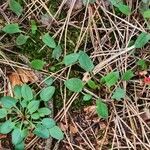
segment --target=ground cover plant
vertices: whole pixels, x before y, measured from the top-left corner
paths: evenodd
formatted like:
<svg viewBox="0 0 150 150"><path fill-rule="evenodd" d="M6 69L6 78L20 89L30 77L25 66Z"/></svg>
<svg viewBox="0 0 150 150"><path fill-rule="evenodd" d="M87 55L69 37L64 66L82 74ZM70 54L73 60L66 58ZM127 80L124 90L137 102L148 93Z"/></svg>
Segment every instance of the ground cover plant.
<svg viewBox="0 0 150 150"><path fill-rule="evenodd" d="M22 0L5 0L0 2L0 98L0 138L1 142L0 147L11 149L88 149L96 150L101 149L150 149L149 142L150 132L149 89L150 79L149 74L150 56L149 47L150 35L149 31L150 27L149 22L150 17L149 0L130 1L126 0L65 0L61 1L47 0L28 1Z"/></svg>

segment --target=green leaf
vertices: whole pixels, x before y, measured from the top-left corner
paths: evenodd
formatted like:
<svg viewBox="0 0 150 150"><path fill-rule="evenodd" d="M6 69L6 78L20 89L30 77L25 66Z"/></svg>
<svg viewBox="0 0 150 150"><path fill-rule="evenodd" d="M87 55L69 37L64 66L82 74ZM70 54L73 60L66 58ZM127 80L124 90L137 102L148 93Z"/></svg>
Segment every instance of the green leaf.
<svg viewBox="0 0 150 150"><path fill-rule="evenodd" d="M40 70L42 70L45 64L45 62L41 60L37 59L35 59L31 61L31 65L33 69Z"/></svg>
<svg viewBox="0 0 150 150"><path fill-rule="evenodd" d="M29 101L33 99L33 95L32 90L27 84L23 84L21 90L22 96L24 99Z"/></svg>
<svg viewBox="0 0 150 150"><path fill-rule="evenodd" d="M47 115L50 115L52 113L50 109L45 107L38 109L38 112L41 117L43 117Z"/></svg>
<svg viewBox="0 0 150 150"><path fill-rule="evenodd" d="M145 60L143 59L139 60L138 60L137 64L141 70L147 70L148 67Z"/></svg>
<svg viewBox="0 0 150 150"><path fill-rule="evenodd" d="M122 79L126 81L129 81L134 75L132 70L128 70L123 74Z"/></svg>
<svg viewBox="0 0 150 150"><path fill-rule="evenodd" d="M55 48L52 53L52 58L57 59L55 60L59 60L59 59L62 53L62 49L60 45L59 45L56 47Z"/></svg>
<svg viewBox="0 0 150 150"><path fill-rule="evenodd" d="M46 101L47 101L51 100L53 95L54 95L55 91L55 87L54 86L50 86L48 87L47 87L43 89L42 90L40 94L40 96L41 100Z"/></svg>
<svg viewBox="0 0 150 150"><path fill-rule="evenodd" d="M21 31L19 28L18 24L16 23L12 24L7 24L3 29L2 27L2 31L4 31L4 32L9 34L20 33Z"/></svg>
<svg viewBox="0 0 150 150"><path fill-rule="evenodd" d="M49 129L50 128L54 127L56 124L56 122L51 118L44 118L42 121L42 123L45 127Z"/></svg>
<svg viewBox="0 0 150 150"><path fill-rule="evenodd" d="M57 126L55 126L49 129L50 136L58 140L62 140L64 137L64 135L60 128Z"/></svg>
<svg viewBox="0 0 150 150"><path fill-rule="evenodd" d="M83 84L82 80L81 80L77 78L72 78L70 79L69 79L65 81L65 85L70 91L77 92L81 92L83 88L84 84Z"/></svg>
<svg viewBox="0 0 150 150"><path fill-rule="evenodd" d="M25 99L20 102L20 103L23 108L26 108L28 104L28 100Z"/></svg>
<svg viewBox="0 0 150 150"><path fill-rule="evenodd" d="M14 94L16 99L21 99L22 96L21 91L21 86L20 85L16 85L14 88Z"/></svg>
<svg viewBox="0 0 150 150"><path fill-rule="evenodd" d="M31 26L32 34L36 34L37 28L36 22L33 20L31 20Z"/></svg>
<svg viewBox="0 0 150 150"><path fill-rule="evenodd" d="M7 110L5 108L1 108L0 111L0 119L1 119L7 116Z"/></svg>
<svg viewBox="0 0 150 150"><path fill-rule="evenodd" d="M40 117L39 113L33 113L31 116L32 119L36 120L40 118Z"/></svg>
<svg viewBox="0 0 150 150"><path fill-rule="evenodd" d="M92 60L90 58L85 52L81 51L79 53L79 59L78 57L79 61L80 67L84 69L85 71L90 72L93 70L94 66Z"/></svg>
<svg viewBox="0 0 150 150"><path fill-rule="evenodd" d="M44 43L46 45L51 48L55 48L56 46L56 44L54 40L49 34L50 33L46 33L46 34L42 36L42 40Z"/></svg>
<svg viewBox="0 0 150 150"><path fill-rule="evenodd" d="M48 78L44 79L45 81L43 82L49 86L52 85L53 81L54 82L53 78L46 77Z"/></svg>
<svg viewBox="0 0 150 150"><path fill-rule="evenodd" d="M120 100L123 98L125 98L125 94L126 94L124 90L125 89L117 88L113 94L112 99L115 99L119 101Z"/></svg>
<svg viewBox="0 0 150 150"><path fill-rule="evenodd" d="M15 124L9 120L5 121L5 122L1 124L0 129L0 133L3 134L7 134L13 130L11 129L13 129Z"/></svg>
<svg viewBox="0 0 150 150"><path fill-rule="evenodd" d="M22 6L16 1L14 0L9 0L9 6L10 8L18 17L22 14L23 10Z"/></svg>
<svg viewBox="0 0 150 150"><path fill-rule="evenodd" d="M23 140L22 142L16 145L15 146L15 150L24 150L25 149L25 145Z"/></svg>
<svg viewBox="0 0 150 150"><path fill-rule="evenodd" d="M117 7L119 6L117 5L123 4L123 0L109 0L111 3L113 5Z"/></svg>
<svg viewBox="0 0 150 150"><path fill-rule="evenodd" d="M108 87L110 87L114 85L115 85L119 78L119 72L115 71L117 72L113 72L109 73L101 79L102 83L104 81Z"/></svg>
<svg viewBox="0 0 150 150"><path fill-rule="evenodd" d="M3 107L10 109L12 107L16 105L17 101L17 100L9 96L5 96L1 98L0 101L2 103Z"/></svg>
<svg viewBox="0 0 150 150"><path fill-rule="evenodd" d="M129 6L123 4L119 4L117 7L122 13L126 15L130 15L131 13L131 8L130 10Z"/></svg>
<svg viewBox="0 0 150 150"><path fill-rule="evenodd" d="M73 54L66 55L64 58L64 64L67 66L71 65L77 62L78 60L79 54L77 53L71 53Z"/></svg>
<svg viewBox="0 0 150 150"><path fill-rule="evenodd" d="M38 110L40 102L41 101L33 100L28 104L27 108L30 114L31 114Z"/></svg>
<svg viewBox="0 0 150 150"><path fill-rule="evenodd" d="M93 80L89 80L87 83L90 88L95 90L98 86L97 86Z"/></svg>
<svg viewBox="0 0 150 150"><path fill-rule="evenodd" d="M15 128L12 132L11 136L12 134L12 142L15 146L16 145L22 142L24 138L23 133L23 131L21 129L17 128Z"/></svg>
<svg viewBox="0 0 150 150"><path fill-rule="evenodd" d="M108 118L108 108L106 104L99 100L97 100L96 103L96 111L99 117L104 118L104 119Z"/></svg>
<svg viewBox="0 0 150 150"><path fill-rule="evenodd" d="M33 132L35 134L39 137L44 138L49 138L49 130L44 126L40 124L38 124Z"/></svg>
<svg viewBox="0 0 150 150"><path fill-rule="evenodd" d="M83 98L83 101L87 101L91 100L92 96L93 95L87 94L85 94Z"/></svg>
<svg viewBox="0 0 150 150"><path fill-rule="evenodd" d="M143 12L143 17L149 19L150 17L150 9L147 10Z"/></svg>
<svg viewBox="0 0 150 150"><path fill-rule="evenodd" d="M25 44L27 40L29 37L30 36L26 36L22 34L21 34L17 37L16 42L16 44L19 46Z"/></svg>
<svg viewBox="0 0 150 150"><path fill-rule="evenodd" d="M142 32L138 37L135 42L135 48L141 48L147 44L149 42L150 38L150 34L146 33L147 32Z"/></svg>

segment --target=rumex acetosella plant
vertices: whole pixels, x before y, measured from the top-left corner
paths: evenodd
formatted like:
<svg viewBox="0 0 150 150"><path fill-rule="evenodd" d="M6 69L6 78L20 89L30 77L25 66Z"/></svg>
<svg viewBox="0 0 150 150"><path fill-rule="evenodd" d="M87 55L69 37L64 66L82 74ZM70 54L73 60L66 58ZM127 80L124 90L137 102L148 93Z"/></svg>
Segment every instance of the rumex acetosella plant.
<svg viewBox="0 0 150 150"><path fill-rule="evenodd" d="M34 94L33 90L26 84L21 85L23 86L18 86L18 85L14 87L14 97L7 96L1 97L0 102L0 133L3 134L11 134L11 138L12 143L15 147L15 149L18 149L23 150L24 148L24 143L27 136L31 133L32 133L39 137L46 139L52 137L58 140L62 140L64 136L64 135L60 128L57 126L55 121L51 118L49 116L51 113L51 109L47 107L46 108L46 103L50 100L51 100L53 95L55 91L55 87L53 86L49 86L41 90L40 94Z"/></svg>

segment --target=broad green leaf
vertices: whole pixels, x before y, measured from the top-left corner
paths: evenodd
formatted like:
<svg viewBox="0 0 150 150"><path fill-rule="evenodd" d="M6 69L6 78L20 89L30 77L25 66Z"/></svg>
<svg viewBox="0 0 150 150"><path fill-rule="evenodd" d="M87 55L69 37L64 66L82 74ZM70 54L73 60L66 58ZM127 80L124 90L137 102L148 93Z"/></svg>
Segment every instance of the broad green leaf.
<svg viewBox="0 0 150 150"><path fill-rule="evenodd" d="M90 88L95 90L98 86L97 86L93 80L89 80L87 83Z"/></svg>
<svg viewBox="0 0 150 150"><path fill-rule="evenodd" d="M41 60L37 59L35 59L31 61L31 67L34 69L38 70L42 70L45 64L45 62Z"/></svg>
<svg viewBox="0 0 150 150"><path fill-rule="evenodd" d="M50 115L52 113L50 109L45 107L38 109L38 114L39 112L40 117L45 117L43 116Z"/></svg>
<svg viewBox="0 0 150 150"><path fill-rule="evenodd" d="M57 126L55 126L49 129L50 136L58 140L62 140L64 137L64 135L60 128Z"/></svg>
<svg viewBox="0 0 150 150"><path fill-rule="evenodd" d="M130 10L129 6L123 4L119 4L118 7L118 8L122 13L126 15L130 15L131 13L131 8Z"/></svg>
<svg viewBox="0 0 150 150"><path fill-rule="evenodd" d="M16 99L21 99L22 96L21 91L21 86L20 85L16 85L14 88L14 94Z"/></svg>
<svg viewBox="0 0 150 150"><path fill-rule="evenodd" d="M10 109L12 107L16 105L17 101L17 100L9 96L5 96L1 98L0 101L2 103L3 107Z"/></svg>
<svg viewBox="0 0 150 150"><path fill-rule="evenodd" d="M54 95L55 89L55 87L54 86L50 86L48 87L47 87L43 89L42 90L40 94L40 96L41 100L46 101L47 101L51 100L53 95Z"/></svg>
<svg viewBox="0 0 150 150"><path fill-rule="evenodd" d="M12 134L12 142L15 146L16 145L22 142L24 138L23 133L23 131L21 129L17 128L15 128L12 132L11 136Z"/></svg>
<svg viewBox="0 0 150 150"><path fill-rule="evenodd" d="M52 85L53 81L54 82L53 78L46 77L48 78L44 79L45 81L43 82L49 86Z"/></svg>
<svg viewBox="0 0 150 150"><path fill-rule="evenodd" d="M27 40L29 37L30 36L26 36L22 34L21 34L17 37L16 42L16 44L19 46L25 44Z"/></svg>
<svg viewBox="0 0 150 150"><path fill-rule="evenodd" d="M81 92L83 88L84 84L83 84L82 80L81 80L77 78L72 78L70 79L69 79L65 81L65 85L70 91L77 92Z"/></svg>
<svg viewBox="0 0 150 150"><path fill-rule="evenodd" d="M24 99L29 101L33 99L33 95L32 90L27 84L23 84L21 90L22 96Z"/></svg>
<svg viewBox="0 0 150 150"><path fill-rule="evenodd" d="M51 48L55 48L56 46L56 44L54 40L49 34L50 33L46 33L46 34L42 36L42 40L44 43L46 45Z"/></svg>
<svg viewBox="0 0 150 150"><path fill-rule="evenodd" d="M79 54L77 53L71 53L73 54L66 55L64 58L64 64L67 66L71 65L77 62L79 57Z"/></svg>
<svg viewBox="0 0 150 150"><path fill-rule="evenodd" d="M31 114L38 110L40 102L41 101L33 100L28 104L27 108L30 114Z"/></svg>
<svg viewBox="0 0 150 150"><path fill-rule="evenodd" d="M46 127L41 124L38 124L33 132L35 134L39 137L44 138L49 138L49 131Z"/></svg>
<svg viewBox="0 0 150 150"><path fill-rule="evenodd" d="M144 59L140 59L139 61L138 59L137 65L139 66L140 70L145 70L149 67L148 66L145 60Z"/></svg>
<svg viewBox="0 0 150 150"><path fill-rule="evenodd" d="M31 20L31 28L32 34L36 34L37 28L36 22L33 20Z"/></svg>
<svg viewBox="0 0 150 150"><path fill-rule="evenodd" d="M2 31L4 31L4 32L9 34L20 33L21 31L19 28L18 24L16 23L12 24L7 24L3 29L2 27Z"/></svg>
<svg viewBox="0 0 150 150"><path fill-rule="evenodd" d="M5 108L1 108L0 111L0 119L1 119L7 116L7 110Z"/></svg>
<svg viewBox="0 0 150 150"><path fill-rule="evenodd" d="M147 10L143 12L143 17L149 19L150 17L150 9Z"/></svg>
<svg viewBox="0 0 150 150"><path fill-rule="evenodd" d="M42 121L42 123L45 127L49 129L50 128L54 127L56 125L56 121L55 123L54 119L50 118L44 118Z"/></svg>
<svg viewBox="0 0 150 150"><path fill-rule="evenodd" d="M104 118L104 119L108 118L108 108L106 104L99 100L97 100L96 103L96 111L99 117Z"/></svg>
<svg viewBox="0 0 150 150"><path fill-rule="evenodd" d="M124 89L118 88L114 91L112 98L112 99L121 100L123 98L125 98L125 93Z"/></svg>
<svg viewBox="0 0 150 150"><path fill-rule="evenodd" d="M25 148L25 144L23 140L22 142L16 145L15 146L15 150L24 150Z"/></svg>
<svg viewBox="0 0 150 150"><path fill-rule="evenodd" d="M93 70L94 66L94 65L91 59L90 58L85 52L81 51L79 53L79 59L78 57L79 61L80 67L84 69L85 71L90 72Z"/></svg>
<svg viewBox="0 0 150 150"><path fill-rule="evenodd" d="M62 49L60 45L59 45L56 47L55 48L52 53L52 58L57 59L55 60L59 60L59 59L62 53Z"/></svg>
<svg viewBox="0 0 150 150"><path fill-rule="evenodd" d="M11 129L13 129L15 124L9 120L5 121L5 122L1 124L0 129L0 133L3 134L7 134L13 130Z"/></svg>
<svg viewBox="0 0 150 150"><path fill-rule="evenodd" d="M31 116L32 119L36 120L40 118L40 117L39 113L33 113Z"/></svg>
<svg viewBox="0 0 150 150"><path fill-rule="evenodd" d="M91 100L92 96L93 95L87 94L85 94L83 98L83 101L87 101Z"/></svg>
<svg viewBox="0 0 150 150"><path fill-rule="evenodd" d="M115 85L119 78L119 72L115 71L117 72L113 72L109 73L101 79L102 82L106 82L104 83L109 87L113 86L114 85Z"/></svg>
<svg viewBox="0 0 150 150"><path fill-rule="evenodd" d="M122 79L126 81L129 81L134 75L132 70L128 70L123 74Z"/></svg>
<svg viewBox="0 0 150 150"><path fill-rule="evenodd" d="M146 33L147 32L142 32L138 37L135 42L135 48L141 48L147 44L149 42L150 38L150 34Z"/></svg>
<svg viewBox="0 0 150 150"><path fill-rule="evenodd" d="M21 7L20 3L15 0L9 0L9 6L10 8L18 17L22 14L23 10L22 5Z"/></svg>

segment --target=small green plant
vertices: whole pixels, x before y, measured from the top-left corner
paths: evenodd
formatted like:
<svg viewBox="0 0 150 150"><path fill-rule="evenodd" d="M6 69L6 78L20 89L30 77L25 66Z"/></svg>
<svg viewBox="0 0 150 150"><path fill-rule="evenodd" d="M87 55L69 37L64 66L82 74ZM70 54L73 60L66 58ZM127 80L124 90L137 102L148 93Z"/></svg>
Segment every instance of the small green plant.
<svg viewBox="0 0 150 150"><path fill-rule="evenodd" d="M45 106L45 102L51 100L53 95L55 91L55 87L53 86L49 86L41 90L41 92L37 95L36 93L35 96L33 90L27 85L25 84L21 86L15 86L14 91L14 97L6 96L5 96L0 99L0 103L2 107L0 110L0 117L1 121L0 128L0 133L2 134L6 134L10 133L12 138L12 142L14 145L16 150L17 149L24 149L24 142L27 136L31 133L33 133L39 137L43 138L47 138L52 137L59 140L63 139L64 135L60 128L56 125L56 123L53 119L48 117L51 113L51 110Z"/></svg>

